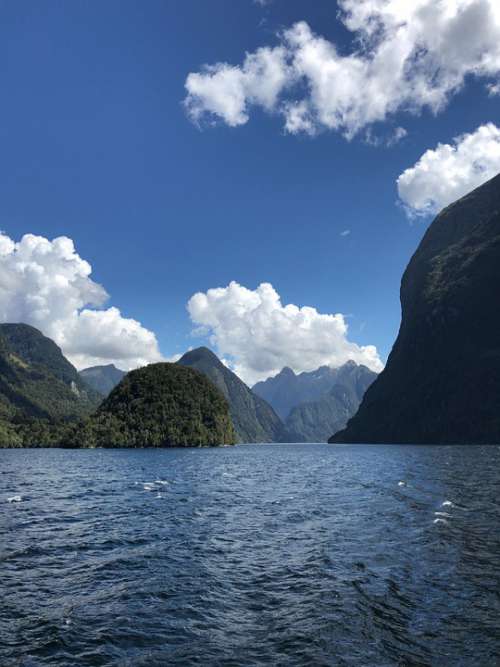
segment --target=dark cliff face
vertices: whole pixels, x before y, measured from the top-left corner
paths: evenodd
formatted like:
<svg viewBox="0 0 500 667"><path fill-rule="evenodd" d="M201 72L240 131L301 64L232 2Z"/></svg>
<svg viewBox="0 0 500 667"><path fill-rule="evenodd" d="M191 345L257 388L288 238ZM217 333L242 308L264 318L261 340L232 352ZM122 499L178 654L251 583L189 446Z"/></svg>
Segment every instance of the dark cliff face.
<svg viewBox="0 0 500 667"><path fill-rule="evenodd" d="M177 363L184 366L192 367L205 374L222 393L229 403L232 420L240 442L276 442L285 440L286 436L282 421L267 402L253 392L229 369L220 361L216 355L207 348L201 347L186 353Z"/></svg>
<svg viewBox="0 0 500 667"><path fill-rule="evenodd" d="M402 321L399 334L385 369L367 392L358 412L345 429L331 438L331 442L448 443L500 443L500 259L500 175L442 211L432 223L405 271L401 286Z"/></svg>

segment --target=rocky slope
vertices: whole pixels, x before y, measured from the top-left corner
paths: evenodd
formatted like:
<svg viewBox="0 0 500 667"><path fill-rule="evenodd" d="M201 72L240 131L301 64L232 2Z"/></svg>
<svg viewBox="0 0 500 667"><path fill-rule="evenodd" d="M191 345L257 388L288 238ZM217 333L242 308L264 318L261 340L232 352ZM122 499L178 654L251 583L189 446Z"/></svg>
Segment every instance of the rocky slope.
<svg viewBox="0 0 500 667"><path fill-rule="evenodd" d="M205 347L200 347L185 354L177 363L183 366L194 368L205 374L222 393L229 403L232 420L240 442L275 442L287 440L282 421L268 403L250 390L235 374L222 363L215 354Z"/></svg>
<svg viewBox="0 0 500 667"><path fill-rule="evenodd" d="M123 378L127 373L117 368L112 364L105 365L90 367L79 371L80 378L88 385L103 396L108 396L112 390Z"/></svg>
<svg viewBox="0 0 500 667"><path fill-rule="evenodd" d="M367 392L358 412L345 429L332 438L331 442L418 443L500 443L500 312L498 305L500 282L500 175L442 211L430 226L403 275L401 287L402 322L398 336L385 369Z"/></svg>

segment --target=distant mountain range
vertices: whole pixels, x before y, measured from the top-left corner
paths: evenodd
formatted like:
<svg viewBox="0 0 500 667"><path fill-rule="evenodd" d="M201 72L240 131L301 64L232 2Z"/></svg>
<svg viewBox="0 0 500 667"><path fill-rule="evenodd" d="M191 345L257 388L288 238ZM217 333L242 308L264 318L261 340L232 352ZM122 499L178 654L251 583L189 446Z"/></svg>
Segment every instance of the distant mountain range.
<svg viewBox="0 0 500 667"><path fill-rule="evenodd" d="M292 442L319 442L326 441L332 433L343 428L350 417L354 415L366 390L378 375L363 365L358 365L353 361L349 361L337 369L323 366L314 371L295 374L292 369L286 367L277 375L254 385L252 391L268 401L284 421L285 429Z"/></svg>
<svg viewBox="0 0 500 667"><path fill-rule="evenodd" d="M288 438L282 421L269 404L249 389L245 383L234 373L224 365L212 351L205 347L200 347L185 354L177 363L184 366L192 367L205 374L222 393L229 403L232 420L240 442L252 443L257 442L277 442L287 440Z"/></svg>
<svg viewBox="0 0 500 667"><path fill-rule="evenodd" d="M87 385L88 385L105 397L109 395L112 390L123 378L127 373L117 368L112 364L107 365L93 366L79 371L79 375Z"/></svg>
<svg viewBox="0 0 500 667"><path fill-rule="evenodd" d="M252 391L268 402L284 421L292 409L302 403L315 401L328 392L334 385L338 369L333 369L327 366L323 366L312 372L304 372L296 375L292 369L288 367L283 368L277 375L257 383L252 387Z"/></svg>
<svg viewBox="0 0 500 667"><path fill-rule="evenodd" d="M376 379L377 375L366 367L350 361L334 371L333 387L315 401L305 402L293 407L285 421L285 426L293 442L326 442L331 434L343 429L349 420L356 412L367 389Z"/></svg>
<svg viewBox="0 0 500 667"><path fill-rule="evenodd" d="M498 307L500 283L500 174L442 211L430 225L403 276L401 287L402 320L399 334L384 370L368 390L357 413L345 429L331 438L331 442L366 443L500 443L500 311Z"/></svg>

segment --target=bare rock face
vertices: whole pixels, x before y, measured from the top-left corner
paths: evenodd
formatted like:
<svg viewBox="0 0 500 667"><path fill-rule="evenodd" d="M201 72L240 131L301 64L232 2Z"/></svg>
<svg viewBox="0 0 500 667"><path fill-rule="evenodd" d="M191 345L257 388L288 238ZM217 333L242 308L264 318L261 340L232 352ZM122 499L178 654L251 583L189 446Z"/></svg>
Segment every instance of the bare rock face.
<svg viewBox="0 0 500 667"><path fill-rule="evenodd" d="M500 443L500 174L442 211L430 226L404 273L401 286L402 321L399 333L385 369L367 391L358 411L344 430L331 437L330 442L347 443Z"/></svg>

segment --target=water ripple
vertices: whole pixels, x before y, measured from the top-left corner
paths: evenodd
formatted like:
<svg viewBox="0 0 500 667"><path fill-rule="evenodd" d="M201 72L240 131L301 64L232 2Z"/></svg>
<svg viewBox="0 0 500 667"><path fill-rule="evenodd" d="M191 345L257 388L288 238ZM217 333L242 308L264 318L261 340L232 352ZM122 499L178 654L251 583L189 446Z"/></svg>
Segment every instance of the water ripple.
<svg viewBox="0 0 500 667"><path fill-rule="evenodd" d="M499 447L335 447L324 445L268 445L204 450L1 450L0 499L0 664L6 667L77 666L253 665L486 666L500 664L500 498L498 494L500 455Z"/></svg>

